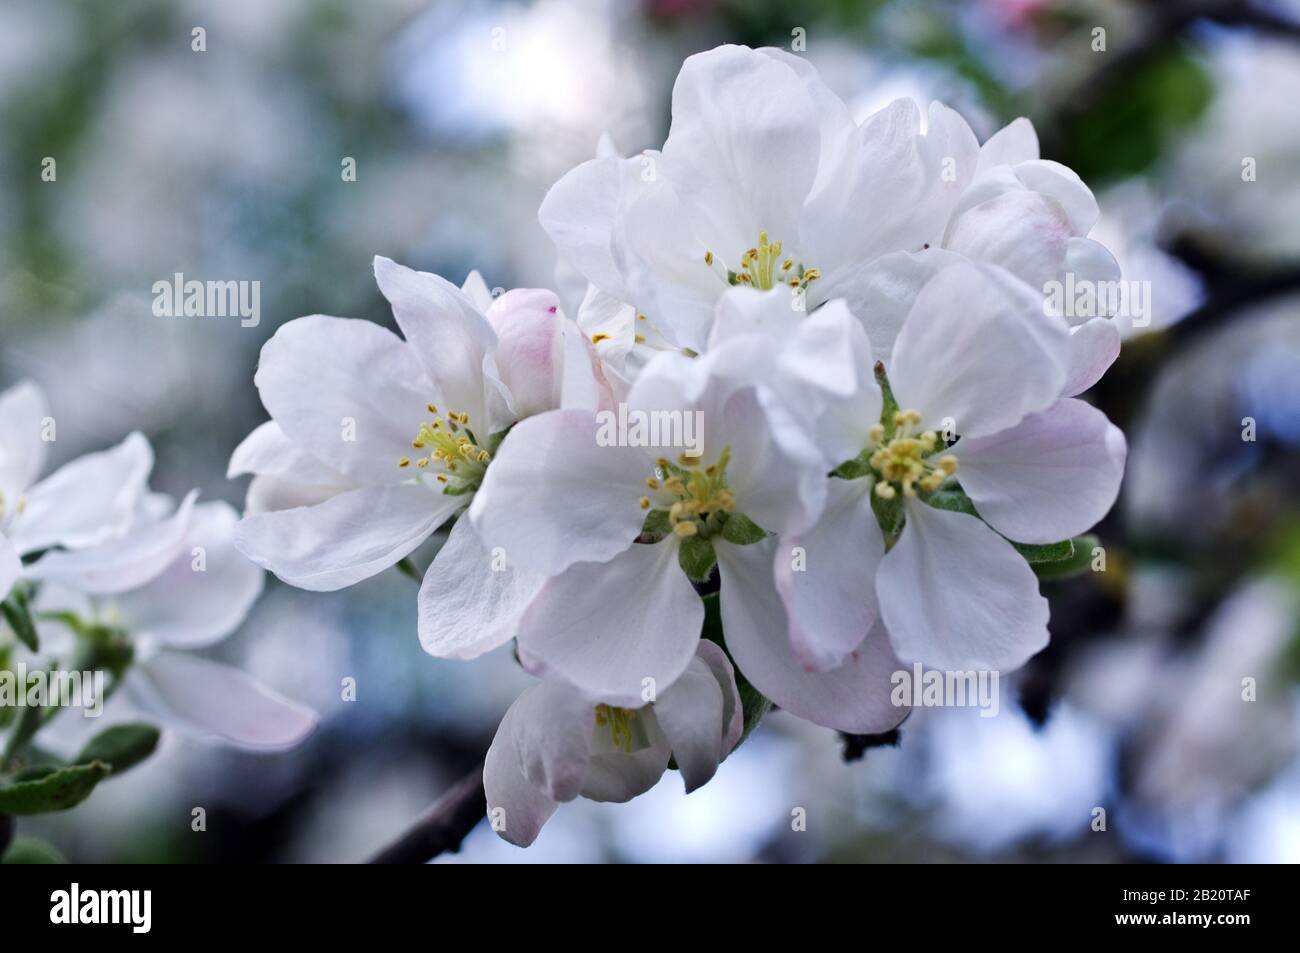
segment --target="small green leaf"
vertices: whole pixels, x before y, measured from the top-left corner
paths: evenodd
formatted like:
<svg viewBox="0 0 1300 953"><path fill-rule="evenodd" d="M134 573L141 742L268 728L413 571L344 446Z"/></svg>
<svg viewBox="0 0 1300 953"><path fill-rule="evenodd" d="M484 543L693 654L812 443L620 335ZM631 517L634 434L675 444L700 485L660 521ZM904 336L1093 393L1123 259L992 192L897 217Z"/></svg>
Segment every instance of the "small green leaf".
<svg viewBox="0 0 1300 953"><path fill-rule="evenodd" d="M98 783L109 775L111 768L102 762L91 762L58 769L31 780L17 782L0 788L0 812L21 815L36 814L64 810L73 807L88 797Z"/></svg>
<svg viewBox="0 0 1300 953"><path fill-rule="evenodd" d="M1059 581L1077 576L1090 571L1094 548L1100 545L1099 539L1093 535L1085 535L1072 539L1072 554L1063 560L1033 564L1033 568L1041 581Z"/></svg>
<svg viewBox="0 0 1300 953"><path fill-rule="evenodd" d="M101 762L109 765L114 776L119 775L149 757L158 745L160 730L152 725L141 723L114 725L93 737L83 748L74 761L78 764Z"/></svg>
<svg viewBox="0 0 1300 953"><path fill-rule="evenodd" d="M948 511L964 513L979 519L979 515L971 499L963 490L955 488L942 488L931 493L925 497L925 502L934 507Z"/></svg>
<svg viewBox="0 0 1300 953"><path fill-rule="evenodd" d="M34 652L39 651L39 642L36 629L29 610L26 594L22 587L15 587L0 606L0 612L19 640L29 649Z"/></svg>
<svg viewBox="0 0 1300 953"><path fill-rule="evenodd" d="M63 864L67 861L60 852L45 841L31 837L21 836L16 838L0 860L2 864L11 865L36 864Z"/></svg>
<svg viewBox="0 0 1300 953"><path fill-rule="evenodd" d="M897 495L889 499L879 496L873 488L870 492L870 502L878 523L885 534L892 537L902 529L904 511L902 498Z"/></svg>
<svg viewBox="0 0 1300 953"><path fill-rule="evenodd" d="M748 545L759 542L768 536L767 532L743 514L731 514L723 525L721 535L723 539L736 545Z"/></svg>
<svg viewBox="0 0 1300 953"><path fill-rule="evenodd" d="M717 560L711 542L698 536L692 536L682 539L679 549L679 564L688 577L695 582L706 582Z"/></svg>

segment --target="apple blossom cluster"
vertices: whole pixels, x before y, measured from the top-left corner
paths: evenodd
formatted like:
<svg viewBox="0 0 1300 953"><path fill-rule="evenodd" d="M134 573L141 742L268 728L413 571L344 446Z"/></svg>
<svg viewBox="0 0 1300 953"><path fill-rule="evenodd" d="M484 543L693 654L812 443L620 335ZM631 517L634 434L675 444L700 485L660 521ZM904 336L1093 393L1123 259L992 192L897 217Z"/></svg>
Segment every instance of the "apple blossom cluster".
<svg viewBox="0 0 1300 953"><path fill-rule="evenodd" d="M286 323L264 347L255 381L271 418L235 451L229 472L254 475L234 545L289 584L335 591L402 562L440 528L450 528L419 589L419 640L433 656L466 660L513 641L520 664L540 680L507 711L486 759L484 781L492 827L511 843L529 845L558 804L579 796L621 802L651 788L671 764L691 790L706 782L771 704L823 726L857 734L892 730L908 712L891 699L891 674L919 663L931 669L1014 670L1047 644L1049 611L1034 567L1075 558L1075 539L1103 518L1117 496L1127 450L1123 434L1079 397L1117 357L1120 336L1107 317L1067 318L1045 306L1048 283L1117 280L1113 257L1087 235L1098 215L1092 193L1070 169L1040 158L1033 128L1020 118L982 144L952 109L900 100L859 123L802 58L779 51L726 46L686 59L673 92L671 131L662 149L623 159L607 148L556 183L540 208L541 223L589 290L571 320L550 291L517 289L494 298L475 272L462 287L377 257L374 273L402 334L365 321L313 316Z"/></svg>

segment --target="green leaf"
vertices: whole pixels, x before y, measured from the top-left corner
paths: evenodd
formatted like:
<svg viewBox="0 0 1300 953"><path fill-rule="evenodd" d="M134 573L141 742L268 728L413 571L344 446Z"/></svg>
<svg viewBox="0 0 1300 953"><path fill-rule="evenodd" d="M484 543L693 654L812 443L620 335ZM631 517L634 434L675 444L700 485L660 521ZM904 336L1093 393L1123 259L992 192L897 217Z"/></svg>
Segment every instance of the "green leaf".
<svg viewBox="0 0 1300 953"><path fill-rule="evenodd" d="M679 564L688 577L695 582L706 582L717 560L711 542L698 536L683 538L679 547Z"/></svg>
<svg viewBox="0 0 1300 953"><path fill-rule="evenodd" d="M721 535L723 539L736 545L748 545L759 542L768 536L767 532L743 514L731 514L723 525Z"/></svg>
<svg viewBox="0 0 1300 953"><path fill-rule="evenodd" d="M66 860L60 852L45 841L31 837L21 836L16 838L0 860L0 863L8 865L37 864L65 864Z"/></svg>
<svg viewBox="0 0 1300 953"><path fill-rule="evenodd" d="M74 761L78 764L97 762L108 764L114 776L119 775L149 757L158 745L160 730L152 725L141 723L129 723L111 727L93 737L83 748Z"/></svg>
<svg viewBox="0 0 1300 953"><path fill-rule="evenodd" d="M0 606L0 612L19 640L29 649L34 652L39 651L39 643L36 629L29 610L25 590L16 586Z"/></svg>
<svg viewBox="0 0 1300 953"><path fill-rule="evenodd" d="M1075 577L1091 570L1094 548L1100 545L1099 539L1094 535L1085 535L1072 539L1072 553L1068 558L1052 562L1034 564L1032 567L1041 581L1057 581Z"/></svg>
<svg viewBox="0 0 1300 953"><path fill-rule="evenodd" d="M87 798L98 783L108 776L111 767L101 762L93 762L89 764L73 765L49 772L40 777L0 787L0 812L21 815L36 814L69 809Z"/></svg>

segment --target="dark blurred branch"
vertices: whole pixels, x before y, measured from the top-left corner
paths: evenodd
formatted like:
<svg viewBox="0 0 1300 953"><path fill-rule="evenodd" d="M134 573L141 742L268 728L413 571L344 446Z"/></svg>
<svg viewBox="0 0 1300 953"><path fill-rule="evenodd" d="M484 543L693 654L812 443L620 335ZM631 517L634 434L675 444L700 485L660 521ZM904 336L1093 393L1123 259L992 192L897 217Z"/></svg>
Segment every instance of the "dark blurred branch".
<svg viewBox="0 0 1300 953"><path fill-rule="evenodd" d="M402 835L374 856L369 862L376 864L421 864L445 852L456 852L469 832L486 816L486 798L483 786L483 766L481 762L442 796Z"/></svg>

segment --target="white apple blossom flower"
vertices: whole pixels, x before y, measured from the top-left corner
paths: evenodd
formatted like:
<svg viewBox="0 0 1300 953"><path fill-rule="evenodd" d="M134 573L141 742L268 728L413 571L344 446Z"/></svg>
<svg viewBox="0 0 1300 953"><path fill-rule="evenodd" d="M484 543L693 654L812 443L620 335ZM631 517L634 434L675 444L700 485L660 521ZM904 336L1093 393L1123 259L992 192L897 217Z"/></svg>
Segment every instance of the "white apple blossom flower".
<svg viewBox="0 0 1300 953"><path fill-rule="evenodd" d="M1042 315L1033 290L997 269L958 263L926 283L892 350L887 379L898 408L887 407L873 367L871 346L860 325L844 312L829 317L842 328L821 337L851 342L826 351L823 402L809 406L818 423L810 426L835 469L818 524L785 536L775 548L777 588L787 613L765 612L757 621L788 628L789 643L797 659L811 671L834 671L881 622L898 657L942 669L1011 669L1046 645L1048 610L1032 570L1007 540L1044 545L1079 535L1099 520L1115 501L1126 455L1125 438L1102 414L1079 400L1059 397L1071 365L1066 325ZM754 338L770 323L770 301L734 296L732 306L756 312ZM938 505L957 479L981 518ZM738 646L732 648L737 665L762 690L768 690L749 670ZM846 356L856 383L845 392ZM806 567L791 559L791 553L805 553Z"/></svg>
<svg viewBox="0 0 1300 953"><path fill-rule="evenodd" d="M144 437L135 432L111 450L88 454L68 463L41 481L37 480L45 464L53 421L44 393L32 382L22 382L0 394L0 601L6 597L19 577L25 574L21 558L57 547L72 549L93 546L122 535L129 527L138 501L145 488L153 463L153 451Z"/></svg>
<svg viewBox="0 0 1300 953"><path fill-rule="evenodd" d="M1071 271L1079 279L1116 279L1119 272L1106 249L1085 237L1098 216L1093 195L1070 169L1039 158L1037 139L1028 120L1017 120L980 146L964 119L940 103L931 104L925 124L915 103L902 98L856 125L846 105L826 87L806 60L779 50L724 46L686 59L674 88L671 130L662 150L631 157L601 156L577 167L553 186L538 214L564 258L601 291L640 310L669 345L702 351L718 297L734 282L766 290L779 283L800 288L810 310L838 296L866 321L882 358L925 280L954 259L967 258L1001 265L1037 289Z"/></svg>
<svg viewBox="0 0 1300 953"><path fill-rule="evenodd" d="M625 802L654 787L674 758L689 793L707 782L742 737L743 713L731 663L716 643L700 641L685 671L651 703L622 708L598 702L561 680L546 680L524 691L504 716L484 762L484 784L489 818L500 837L519 846L529 846L559 805L580 795L594 800Z"/></svg>
<svg viewBox="0 0 1300 953"><path fill-rule="evenodd" d="M667 352L650 363L633 384L626 403L628 419L680 421L697 429L693 447L664 438L647 446L629 430L625 440L614 439L596 413L576 410L555 411L520 422L502 447L470 509L470 517L487 546L501 547L520 568L546 578L519 621L519 656L535 674L555 672L594 697L619 705L635 704L647 678L662 686L676 680L693 656L704 618L704 606L685 569L700 559L694 578L708 574L714 549L753 539L755 525L788 532L808 525L819 513L825 481L823 460L791 415L751 386L735 386L711 372L711 356L695 360Z"/></svg>
<svg viewBox="0 0 1300 953"><path fill-rule="evenodd" d="M560 312L551 292L518 289L493 300L476 274L463 291L436 276L411 270L380 256L374 271L405 340L370 322L315 316L289 322L263 347L256 383L273 421L255 431L233 455L230 473L256 472L247 515L237 528L235 544L242 552L292 585L316 591L343 588L396 564L469 504L507 431L519 418L562 405L597 408L608 393L589 345ZM468 521L458 520L425 576L419 597L421 642L433 655L469 658L510 640L521 603L540 583L507 565L495 565Z"/></svg>
<svg viewBox="0 0 1300 953"><path fill-rule="evenodd" d="M35 605L46 654L74 647L62 620L74 617L82 638L107 639L117 643L101 650L115 656L126 653L121 687L128 701L115 694L108 708L139 709L187 733L249 749L274 750L295 746L316 728L317 714L267 688L237 668L193 654L226 638L243 623L263 589L264 573L235 550L232 540L239 514L223 501L196 505L194 492L174 508L170 498L152 496L133 529L124 538L75 552L48 554L33 567L41 583ZM62 719L50 725L74 736L89 728L80 719ZM59 655L66 665L77 656Z"/></svg>

